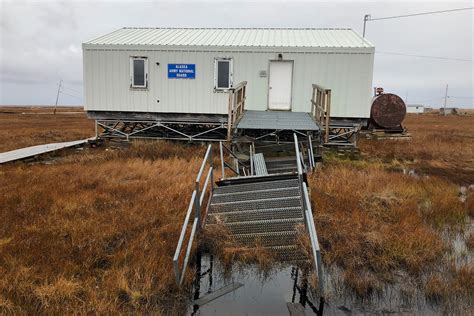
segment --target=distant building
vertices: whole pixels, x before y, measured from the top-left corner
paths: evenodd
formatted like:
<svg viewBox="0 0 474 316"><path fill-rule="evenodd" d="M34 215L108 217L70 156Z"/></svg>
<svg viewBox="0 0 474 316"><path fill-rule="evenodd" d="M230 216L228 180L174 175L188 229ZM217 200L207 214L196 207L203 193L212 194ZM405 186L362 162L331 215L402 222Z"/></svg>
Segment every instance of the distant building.
<svg viewBox="0 0 474 316"><path fill-rule="evenodd" d="M450 107L442 108L444 107L440 108L439 113L442 115L456 115L458 113L457 108Z"/></svg>
<svg viewBox="0 0 474 316"><path fill-rule="evenodd" d="M407 113L415 113L419 114L424 113L424 107L423 105L415 104L408 104L407 107Z"/></svg>
<svg viewBox="0 0 474 316"><path fill-rule="evenodd" d="M435 111L436 110L431 107L424 107L424 113L431 113Z"/></svg>

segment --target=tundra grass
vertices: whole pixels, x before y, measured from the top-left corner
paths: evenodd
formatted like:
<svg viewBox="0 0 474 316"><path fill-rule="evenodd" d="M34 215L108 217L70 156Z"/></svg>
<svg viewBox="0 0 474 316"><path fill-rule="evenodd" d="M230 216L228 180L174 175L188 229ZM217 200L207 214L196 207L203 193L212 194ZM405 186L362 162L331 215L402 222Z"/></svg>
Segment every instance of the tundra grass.
<svg viewBox="0 0 474 316"><path fill-rule="evenodd" d="M68 151L58 159L48 164L15 163L0 166L0 314L56 314L65 312L109 314L126 313L183 314L188 298L187 287L180 289L176 287L172 270L172 259L197 171L206 146L159 142L134 142L130 148L122 150L92 149L79 152ZM472 261L458 263L454 258L453 249L444 236L445 232L455 234L471 225L474 212L474 192L468 189L464 200L460 199L459 185L474 184L472 169L473 157L474 117L442 117L432 116L408 116L407 124L413 139L406 141L361 141L361 157L357 160L332 155L309 179L315 221L326 267L338 267L345 286L361 297L376 293L388 284L396 283L400 274L417 283L427 299L449 306L455 302L470 305L473 301L473 277ZM30 115L0 114L2 126L2 151L52 141L63 141L93 135L93 124L81 113L47 118L44 114ZM274 259L266 252L238 246L223 231L207 231L202 237L204 243L216 249L224 263L240 262L271 267ZM466 248L472 252L472 235L467 235ZM191 268L186 281L188 286L193 276ZM415 169L414 173L403 174L404 169Z"/></svg>
<svg viewBox="0 0 474 316"><path fill-rule="evenodd" d="M175 284L172 266L172 258L197 171L200 167L204 146L186 146L167 143L141 143L125 151L105 151L72 156L60 163L49 165L31 165L20 163L2 166L0 170L0 257L0 313L57 313L62 312L112 314L136 311L159 313L182 313L179 302L184 300L183 292Z"/></svg>

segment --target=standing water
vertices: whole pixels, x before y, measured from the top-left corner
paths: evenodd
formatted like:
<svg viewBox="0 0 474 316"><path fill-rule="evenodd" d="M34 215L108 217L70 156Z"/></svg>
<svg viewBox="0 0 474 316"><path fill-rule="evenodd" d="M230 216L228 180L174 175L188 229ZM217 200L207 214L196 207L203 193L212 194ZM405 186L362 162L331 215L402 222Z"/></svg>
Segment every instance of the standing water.
<svg viewBox="0 0 474 316"><path fill-rule="evenodd" d="M306 268L295 265L287 265L276 268L270 271L263 271L256 266L251 266L243 268L234 267L227 269L210 254L197 254L197 271L200 277L196 277L194 288L194 299L188 311L188 315L291 315L302 315L323 314L323 299L313 297L308 282L308 277L311 271Z"/></svg>

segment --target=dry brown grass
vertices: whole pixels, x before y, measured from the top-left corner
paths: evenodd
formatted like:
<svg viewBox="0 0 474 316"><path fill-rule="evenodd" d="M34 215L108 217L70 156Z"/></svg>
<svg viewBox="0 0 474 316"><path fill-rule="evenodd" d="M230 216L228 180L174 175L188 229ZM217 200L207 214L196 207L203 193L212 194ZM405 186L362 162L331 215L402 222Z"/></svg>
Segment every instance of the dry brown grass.
<svg viewBox="0 0 474 316"><path fill-rule="evenodd" d="M425 115L408 115L404 123L412 137L410 140L382 140L378 141L363 139L359 143L361 151L365 154L368 159L380 158L386 161L399 161L426 174L438 176L460 184L474 184L474 116L442 116L433 114Z"/></svg>
<svg viewBox="0 0 474 316"><path fill-rule="evenodd" d="M172 258L197 170L205 147L163 142L136 142L127 150L90 149L79 153L69 153L51 165L17 163L0 166L0 306L0 314L116 313L165 313L182 314L187 291L176 288L172 272ZM383 141L363 140L360 146L365 158L359 162L332 158L327 160L324 168L310 177L314 213L325 264L340 266L345 284L360 296L378 292L384 284L392 282L400 269L415 279L431 272L422 285L428 298L447 298L454 291L464 297L473 297L473 267L466 266L449 268L449 275L441 287L437 268L445 263L441 258L450 251L441 236L446 228L455 231L461 228L468 215L474 215L474 192L469 192L465 203L460 202L458 184L473 184L473 117L444 116L408 116L407 125L413 136L412 141ZM0 113L3 140L0 151L54 141L82 138L93 134L93 124L82 115L20 115ZM236 244L225 231L207 229L202 238L203 244L215 248L224 263L240 262L272 266L272 256L257 246L254 250ZM399 171L407 166L421 172L421 177L404 175ZM63 134L64 122L70 129ZM186 282L190 282L193 276L189 273Z"/></svg>
<svg viewBox="0 0 474 316"><path fill-rule="evenodd" d="M13 164L0 167L0 259L0 303L1 312L45 313L72 312L85 313L164 312L178 313L183 293L176 288L172 268L172 258L196 173L201 161L204 147L158 142L137 145L125 151L106 151L70 156L62 162L51 165L39 165Z"/></svg>
<svg viewBox="0 0 474 316"><path fill-rule="evenodd" d="M403 270L414 276L418 276L441 263L441 259L448 249L443 241L441 233L443 228L460 229L465 221L467 212L466 205L459 200L457 186L438 178L417 178L385 170L382 164L366 164L334 163L311 176L310 183L315 219L321 244L323 249L323 259L328 266L336 265L344 270L345 283L359 294L369 294L384 282L392 282L396 271Z"/></svg>
<svg viewBox="0 0 474 316"><path fill-rule="evenodd" d="M466 240L466 246L469 251L474 251L474 235L472 232L469 237Z"/></svg>
<svg viewBox="0 0 474 316"><path fill-rule="evenodd" d="M200 244L203 249L211 252L218 256L219 259L226 269L230 269L233 264L239 264L240 266L255 265L262 271L268 271L275 262L275 259L270 251L261 246L257 241L255 245L241 245L232 238L231 234L224 225L221 224L207 225L204 231L200 238Z"/></svg>
<svg viewBox="0 0 474 316"><path fill-rule="evenodd" d="M54 142L82 139L94 136L94 125L93 121L87 118L82 108L58 108L56 115L53 115L53 108L49 107L0 107L0 138L3 140L0 143L0 152L12 150L24 147Z"/></svg>
<svg viewBox="0 0 474 316"><path fill-rule="evenodd" d="M436 272L429 275L424 285L424 291L427 298L431 301L437 303L442 303L449 306L452 310L456 310L454 305L464 304L472 307L474 303L472 300L474 299L474 268L470 265L464 265L458 268L451 267L451 269L442 273Z"/></svg>

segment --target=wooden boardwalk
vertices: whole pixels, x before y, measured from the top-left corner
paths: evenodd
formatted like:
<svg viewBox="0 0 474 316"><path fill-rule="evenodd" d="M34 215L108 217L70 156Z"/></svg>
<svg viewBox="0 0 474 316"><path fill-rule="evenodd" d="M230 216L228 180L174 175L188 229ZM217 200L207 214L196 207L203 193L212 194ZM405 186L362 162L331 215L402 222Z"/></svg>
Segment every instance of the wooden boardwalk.
<svg viewBox="0 0 474 316"><path fill-rule="evenodd" d="M52 143L34 146L22 148L6 152L0 153L0 164L32 157L46 153L66 148L84 144L91 140L95 139L95 137L79 140L66 142Z"/></svg>

